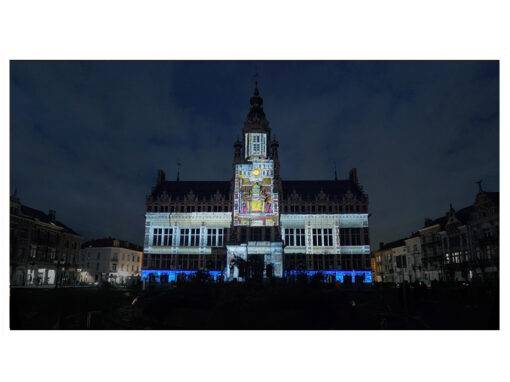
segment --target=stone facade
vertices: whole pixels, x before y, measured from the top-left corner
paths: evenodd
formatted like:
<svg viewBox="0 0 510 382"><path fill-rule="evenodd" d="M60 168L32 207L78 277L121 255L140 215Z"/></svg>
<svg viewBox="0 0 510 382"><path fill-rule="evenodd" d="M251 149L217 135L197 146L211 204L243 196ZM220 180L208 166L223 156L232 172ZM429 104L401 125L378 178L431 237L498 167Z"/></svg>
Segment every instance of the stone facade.
<svg viewBox="0 0 510 382"><path fill-rule="evenodd" d="M56 212L52 209L48 214L21 204L19 197L15 194L10 199L10 278L12 286L41 286L72 285L77 282L78 255L82 240L81 236L62 223L56 220Z"/></svg>
<svg viewBox="0 0 510 382"><path fill-rule="evenodd" d="M164 171L159 170L156 183L146 200L146 212L143 269L142 275L164 275L175 276L166 271L185 272L205 269L221 273L226 278L240 277L238 264L256 258L265 265L272 275L282 277L296 271L322 272L357 271L371 282L370 245L368 223L368 198L359 182L356 169L351 170L348 179L339 180L336 175L330 180L293 181L281 179L278 153L279 143L271 137L271 130L262 107L262 101L257 88L250 100L251 107L242 130L243 141L237 140L234 144L231 181L181 181L178 174L176 181L167 181ZM337 278L343 278L343 274L338 273Z"/></svg>
<svg viewBox="0 0 510 382"><path fill-rule="evenodd" d="M486 192L480 187L473 205L456 211L451 204L449 210L444 216L434 220L426 219L424 226L412 237L384 245L374 253L373 267L375 274L375 281L382 282L399 282L397 277L393 275L397 273L395 254L405 247L407 266L401 273L408 275L403 278L409 281L422 281L429 285L434 281L470 281L476 279L483 280L492 279L496 280L499 276L499 192Z"/></svg>
<svg viewBox="0 0 510 382"><path fill-rule="evenodd" d="M142 259L143 252L141 247L135 245L125 241L111 238L107 238L90 241L83 244L80 253L80 282L92 283L107 281L116 284L126 284L140 277L141 273Z"/></svg>

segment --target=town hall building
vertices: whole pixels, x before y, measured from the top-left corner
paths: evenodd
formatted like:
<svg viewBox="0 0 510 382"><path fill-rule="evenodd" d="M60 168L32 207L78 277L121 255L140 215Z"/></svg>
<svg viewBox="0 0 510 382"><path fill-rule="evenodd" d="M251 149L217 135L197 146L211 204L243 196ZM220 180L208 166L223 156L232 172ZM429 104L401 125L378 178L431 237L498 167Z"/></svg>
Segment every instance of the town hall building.
<svg viewBox="0 0 510 382"><path fill-rule="evenodd" d="M258 264L264 277L291 277L303 272L310 276L319 272L333 280L371 283L372 279L368 219L368 198L359 182L356 169L350 171L348 179L338 179L336 175L332 180L285 180L280 177L279 144L271 135L271 130L263 108L263 101L256 84L242 132L242 140L237 140L233 146L232 179L223 181L181 181L178 174L176 181L167 181L163 171L159 169L156 184L147 197L142 273L143 279L159 282L174 281L181 275L189 276L200 270L208 273L216 280L244 280L248 275L244 264Z"/></svg>

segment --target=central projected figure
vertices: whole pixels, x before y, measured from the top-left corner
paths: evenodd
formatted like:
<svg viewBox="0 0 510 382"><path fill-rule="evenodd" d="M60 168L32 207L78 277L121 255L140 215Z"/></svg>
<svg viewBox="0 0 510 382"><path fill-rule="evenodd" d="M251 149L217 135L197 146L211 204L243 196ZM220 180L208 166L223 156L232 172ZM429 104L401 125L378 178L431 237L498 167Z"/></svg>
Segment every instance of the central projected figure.
<svg viewBox="0 0 510 382"><path fill-rule="evenodd" d="M236 165L236 171L234 197L234 225L259 226L274 226L278 225L278 198L277 194L273 192L273 164L272 160L258 158L249 163Z"/></svg>
<svg viewBox="0 0 510 382"><path fill-rule="evenodd" d="M264 132L245 132L245 163L237 164L236 166L234 192L234 225L241 226L277 226L279 221L278 216L278 197L273 188L274 170L273 161L267 157L267 134Z"/></svg>

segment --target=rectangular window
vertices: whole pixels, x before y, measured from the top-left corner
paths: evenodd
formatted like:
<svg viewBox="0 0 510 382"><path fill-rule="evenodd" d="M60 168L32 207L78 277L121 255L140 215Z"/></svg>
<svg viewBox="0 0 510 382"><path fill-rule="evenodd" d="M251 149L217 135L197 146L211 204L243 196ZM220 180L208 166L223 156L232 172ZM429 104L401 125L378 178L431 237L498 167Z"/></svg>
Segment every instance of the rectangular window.
<svg viewBox="0 0 510 382"><path fill-rule="evenodd" d="M366 228L363 228L363 243L364 245L368 245L369 243L369 233L368 228L364 227Z"/></svg>
<svg viewBox="0 0 510 382"><path fill-rule="evenodd" d="M173 229L171 228L165 228L163 231L163 246L172 246L173 234Z"/></svg>
<svg viewBox="0 0 510 382"><path fill-rule="evenodd" d="M153 233L153 246L161 246L162 242L162 228L154 228Z"/></svg>
<svg viewBox="0 0 510 382"><path fill-rule="evenodd" d="M353 228L352 230L351 228L352 234L352 244L355 245L360 245L361 243L360 233L361 229L357 228Z"/></svg>
<svg viewBox="0 0 510 382"><path fill-rule="evenodd" d="M218 237L217 246L220 247L224 245L224 230L223 228L219 228L218 231Z"/></svg>
<svg viewBox="0 0 510 382"><path fill-rule="evenodd" d="M190 246L199 246L200 233L200 229L198 228L192 228L190 231Z"/></svg>
<svg viewBox="0 0 510 382"><path fill-rule="evenodd" d="M117 264L113 263L115 264L112 264L112 270L115 271L117 270ZM88 267L88 264L87 265Z"/></svg>
<svg viewBox="0 0 510 382"><path fill-rule="evenodd" d="M332 229L324 229L324 246L332 246L333 244L333 240Z"/></svg>
<svg viewBox="0 0 510 382"><path fill-rule="evenodd" d="M288 246L295 246L295 229L289 228L291 229L285 229L285 245Z"/></svg>
<svg viewBox="0 0 510 382"><path fill-rule="evenodd" d="M313 241L313 246L323 246L323 234L322 229L312 229Z"/></svg>
<svg viewBox="0 0 510 382"><path fill-rule="evenodd" d="M348 245L347 236L348 238L347 229L345 228L341 228L339 229L340 239L340 245L344 246L347 245Z"/></svg>
<svg viewBox="0 0 510 382"><path fill-rule="evenodd" d="M180 246L189 246L189 239L190 229L180 229Z"/></svg>
<svg viewBox="0 0 510 382"><path fill-rule="evenodd" d="M303 228L304 229L298 228L300 229L296 229L296 246L305 246L305 229Z"/></svg>

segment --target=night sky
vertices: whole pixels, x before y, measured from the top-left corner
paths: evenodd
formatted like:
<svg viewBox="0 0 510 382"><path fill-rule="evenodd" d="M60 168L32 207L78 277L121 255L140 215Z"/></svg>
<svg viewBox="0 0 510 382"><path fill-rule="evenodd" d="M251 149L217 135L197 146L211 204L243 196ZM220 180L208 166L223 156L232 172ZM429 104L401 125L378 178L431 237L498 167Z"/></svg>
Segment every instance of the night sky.
<svg viewBox="0 0 510 382"><path fill-rule="evenodd" d="M111 236L142 244L144 228L145 198L155 183L158 169L163 169L170 181L176 178L177 162L181 162L181 180L230 180L234 141L240 135L254 85L253 73L260 72L259 88L270 125L280 144L281 177L287 180L312 179L333 179L335 161L339 178L347 178L351 167L357 167L360 181L369 196L371 238L373 249L382 241L393 241L421 228L425 217L435 218L444 215L451 202L456 210L473 203L478 187L475 182L481 179L486 190L499 191L499 63L495 61L448 61L402 62L354 61L339 62L301 61L252 62L222 61L169 62L163 61L30 62L16 61L11 63L10 113L11 123L10 192L16 189L23 204L45 211L56 209L58 219L88 239Z"/></svg>

